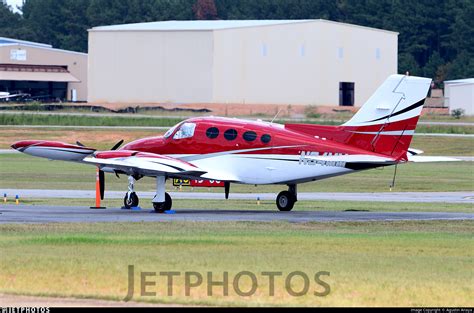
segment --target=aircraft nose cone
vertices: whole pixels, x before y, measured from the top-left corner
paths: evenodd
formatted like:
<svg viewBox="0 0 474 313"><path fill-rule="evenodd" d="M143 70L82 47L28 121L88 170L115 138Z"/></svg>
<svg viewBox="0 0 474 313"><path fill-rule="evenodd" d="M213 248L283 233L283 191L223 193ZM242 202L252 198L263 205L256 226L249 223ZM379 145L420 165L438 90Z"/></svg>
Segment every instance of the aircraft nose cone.
<svg viewBox="0 0 474 313"><path fill-rule="evenodd" d="M19 141L12 144L11 147L12 148L20 151L25 148L31 145L36 143L38 141L33 141L29 140L27 141Z"/></svg>
<svg viewBox="0 0 474 313"><path fill-rule="evenodd" d="M25 146L24 142L23 141L19 141L14 143L11 145L11 148L15 149L16 150L17 150Z"/></svg>

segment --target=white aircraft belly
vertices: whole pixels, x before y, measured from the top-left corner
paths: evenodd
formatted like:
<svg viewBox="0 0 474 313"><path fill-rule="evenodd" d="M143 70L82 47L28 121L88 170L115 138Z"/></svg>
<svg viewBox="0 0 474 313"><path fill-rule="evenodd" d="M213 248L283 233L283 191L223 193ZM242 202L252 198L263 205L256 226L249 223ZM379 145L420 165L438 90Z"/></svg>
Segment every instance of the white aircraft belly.
<svg viewBox="0 0 474 313"><path fill-rule="evenodd" d="M343 167L333 166L327 166L319 164L306 164L303 162L299 162L299 156L294 156L266 155L264 160L257 155L244 154L226 154L193 161L192 163L210 173L215 172L226 172L237 178L239 182L247 184L271 184L282 183L292 181L310 181L320 178L340 175L352 171Z"/></svg>

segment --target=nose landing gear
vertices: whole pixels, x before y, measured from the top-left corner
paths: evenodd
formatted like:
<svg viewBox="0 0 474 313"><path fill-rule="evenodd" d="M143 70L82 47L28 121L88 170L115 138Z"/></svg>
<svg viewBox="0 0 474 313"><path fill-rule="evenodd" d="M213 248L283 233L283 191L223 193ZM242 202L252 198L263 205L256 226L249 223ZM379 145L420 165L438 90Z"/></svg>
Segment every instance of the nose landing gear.
<svg viewBox="0 0 474 313"><path fill-rule="evenodd" d="M128 191L126 194L124 198L124 206L126 209L130 209L133 207L137 207L139 203L139 199L137 195L134 190L134 188L135 178L131 175L129 176L128 177Z"/></svg>
<svg viewBox="0 0 474 313"><path fill-rule="evenodd" d="M289 187L288 191L283 191L279 193L276 199L276 204L279 210L282 211L290 211L294 208L294 204L297 200L297 191L296 184L291 184L287 186Z"/></svg>

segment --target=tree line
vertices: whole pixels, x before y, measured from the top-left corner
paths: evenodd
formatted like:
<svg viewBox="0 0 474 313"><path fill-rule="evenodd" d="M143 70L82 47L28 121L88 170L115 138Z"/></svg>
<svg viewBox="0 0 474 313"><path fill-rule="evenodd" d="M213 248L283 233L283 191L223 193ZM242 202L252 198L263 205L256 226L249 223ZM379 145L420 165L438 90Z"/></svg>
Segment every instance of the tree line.
<svg viewBox="0 0 474 313"><path fill-rule="evenodd" d="M94 26L168 20L220 19L323 19L366 26L399 32L399 73L409 72L413 75L430 77L439 82L449 79L474 77L474 0L417 0L234 0L25 0L21 14L15 13L4 3L0 1L0 36L51 44L55 47L68 50L87 52L87 30Z"/></svg>

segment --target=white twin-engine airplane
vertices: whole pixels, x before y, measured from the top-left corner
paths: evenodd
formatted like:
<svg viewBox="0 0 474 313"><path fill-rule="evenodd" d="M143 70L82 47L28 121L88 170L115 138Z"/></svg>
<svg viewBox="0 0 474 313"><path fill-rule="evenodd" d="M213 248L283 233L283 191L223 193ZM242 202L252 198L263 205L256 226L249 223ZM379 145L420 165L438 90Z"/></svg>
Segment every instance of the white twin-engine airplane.
<svg viewBox="0 0 474 313"><path fill-rule="evenodd" d="M156 194L152 201L155 211L162 212L171 209L172 199L165 191L165 182L168 178L207 181L217 180L223 182L227 199L230 183L259 185L264 184L278 184L287 185L288 189L277 194L276 205L280 211L290 211L297 200L297 184L313 181L379 167L393 165L410 161L411 156L421 152L409 148L424 102L430 87L431 79L398 75L391 75L349 121L339 126L327 126L307 124L284 124L217 117L202 117L185 120L170 129L162 136L146 138L130 142L118 150L123 141L119 142L110 151L98 151L78 143L74 145L58 142L35 140L20 141L13 144L12 148L31 155L56 160L71 161L94 165L99 168L101 198L104 190L104 172L129 175L129 189L124 198L124 205L128 208L138 205L139 200L134 190L135 181L145 176L156 177Z"/></svg>
<svg viewBox="0 0 474 313"><path fill-rule="evenodd" d="M12 99L24 96L29 96L29 94L22 93L12 94L8 93L10 92L0 92L0 100L3 100L8 101Z"/></svg>

